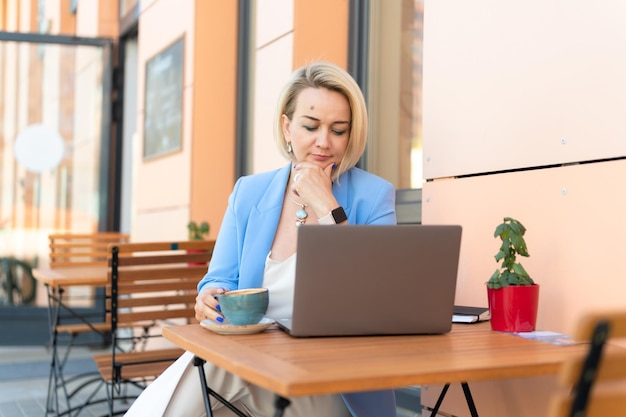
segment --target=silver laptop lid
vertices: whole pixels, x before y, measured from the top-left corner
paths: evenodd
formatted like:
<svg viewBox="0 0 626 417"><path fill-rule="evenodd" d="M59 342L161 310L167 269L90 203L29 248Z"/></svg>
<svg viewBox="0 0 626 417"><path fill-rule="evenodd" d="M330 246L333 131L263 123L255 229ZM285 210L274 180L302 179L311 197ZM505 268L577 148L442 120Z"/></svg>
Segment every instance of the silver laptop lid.
<svg viewBox="0 0 626 417"><path fill-rule="evenodd" d="M290 332L294 336L332 336L394 334L438 334L450 331L454 304L461 237L461 227L457 225L397 225L391 226L355 225L305 226L299 228L293 313Z"/></svg>

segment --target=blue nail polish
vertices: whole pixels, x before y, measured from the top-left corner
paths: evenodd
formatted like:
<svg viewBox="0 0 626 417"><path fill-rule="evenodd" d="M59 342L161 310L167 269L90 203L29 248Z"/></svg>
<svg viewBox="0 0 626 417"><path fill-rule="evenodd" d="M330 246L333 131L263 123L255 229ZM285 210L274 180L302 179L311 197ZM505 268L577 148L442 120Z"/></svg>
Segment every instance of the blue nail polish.
<svg viewBox="0 0 626 417"><path fill-rule="evenodd" d="M332 165L332 169L335 169L336 168L336 164L334 162Z"/></svg>
<svg viewBox="0 0 626 417"><path fill-rule="evenodd" d="M219 304L217 305L216 306L216 311L221 311L221 308Z"/></svg>
<svg viewBox="0 0 626 417"><path fill-rule="evenodd" d="M216 320L217 322L221 323L225 320L221 317L217 317Z"/></svg>
<svg viewBox="0 0 626 417"><path fill-rule="evenodd" d="M297 165L295 163L293 166L293 169L296 169Z"/></svg>

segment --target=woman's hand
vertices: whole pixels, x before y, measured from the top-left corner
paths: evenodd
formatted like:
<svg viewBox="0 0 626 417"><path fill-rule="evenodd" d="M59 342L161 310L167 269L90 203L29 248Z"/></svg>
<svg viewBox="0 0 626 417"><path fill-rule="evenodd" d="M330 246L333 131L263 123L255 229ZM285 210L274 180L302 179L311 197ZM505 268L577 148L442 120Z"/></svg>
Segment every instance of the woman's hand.
<svg viewBox="0 0 626 417"><path fill-rule="evenodd" d="M226 290L222 288L205 287L196 298L196 303L194 307L195 311L195 316L198 321L201 321L206 319L210 319L221 324L224 320L223 316L220 314L218 301L214 298L215 294L223 294Z"/></svg>
<svg viewBox="0 0 626 417"><path fill-rule="evenodd" d="M315 211L317 218L327 214L332 209L336 208L338 204L332 193L332 182L331 177L334 164L329 165L323 169L317 165L307 162L301 162L296 165L291 174L292 181L290 185L293 193L299 197L305 203Z"/></svg>

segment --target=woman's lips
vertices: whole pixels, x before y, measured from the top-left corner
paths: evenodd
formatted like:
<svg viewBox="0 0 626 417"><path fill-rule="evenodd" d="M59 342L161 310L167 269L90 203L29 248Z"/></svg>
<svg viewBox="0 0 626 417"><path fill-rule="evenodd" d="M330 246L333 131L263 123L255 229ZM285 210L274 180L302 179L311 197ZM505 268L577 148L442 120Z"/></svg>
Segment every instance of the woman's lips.
<svg viewBox="0 0 626 417"><path fill-rule="evenodd" d="M329 159L330 157L329 155L313 154L312 157L316 160L321 161L325 161Z"/></svg>

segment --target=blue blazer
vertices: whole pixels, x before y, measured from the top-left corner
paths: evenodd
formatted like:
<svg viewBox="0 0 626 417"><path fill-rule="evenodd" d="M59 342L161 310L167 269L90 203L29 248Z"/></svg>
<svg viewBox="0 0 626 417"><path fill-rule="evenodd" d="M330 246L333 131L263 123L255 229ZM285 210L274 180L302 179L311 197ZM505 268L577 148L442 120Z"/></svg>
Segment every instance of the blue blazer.
<svg viewBox="0 0 626 417"><path fill-rule="evenodd" d="M242 177L236 183L234 189L229 198L227 209L223 219L207 274L198 285L198 291L205 286L230 289L258 287L262 285L266 258L271 248L277 228L283 203L284 193L289 176L291 164L283 168L269 172ZM332 191L339 204L344 208L350 224L396 224L395 209L395 190L392 184L381 178L357 168L353 168L340 176L339 180L333 183Z"/></svg>
<svg viewBox="0 0 626 417"><path fill-rule="evenodd" d="M283 203L284 194L292 164L273 171L242 177L237 181L228 201L228 206L223 219L207 274L198 284L199 292L206 286L228 289L259 287L262 285L266 258L271 248L277 228ZM350 224L396 224L395 205L395 190L392 184L381 178L357 168L353 168L343 174L333 183L332 190L337 201L344 208ZM389 417L396 416L395 398L392 390L365 392L363 393L341 394L353 417Z"/></svg>

